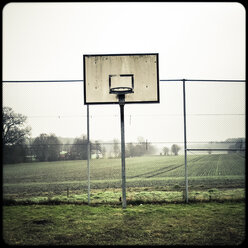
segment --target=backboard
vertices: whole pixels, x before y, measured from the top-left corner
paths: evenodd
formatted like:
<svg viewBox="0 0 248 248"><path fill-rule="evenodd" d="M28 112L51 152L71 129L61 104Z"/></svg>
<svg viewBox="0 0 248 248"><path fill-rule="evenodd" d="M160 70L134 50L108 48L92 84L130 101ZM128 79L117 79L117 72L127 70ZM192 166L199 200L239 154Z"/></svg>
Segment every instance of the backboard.
<svg viewBox="0 0 248 248"><path fill-rule="evenodd" d="M84 104L112 104L119 103L118 96L115 94L111 94L112 89L128 89L128 94L125 95L125 103L159 103L159 92L158 53L151 53L147 54L117 54L85 55L83 56L84 68Z"/></svg>

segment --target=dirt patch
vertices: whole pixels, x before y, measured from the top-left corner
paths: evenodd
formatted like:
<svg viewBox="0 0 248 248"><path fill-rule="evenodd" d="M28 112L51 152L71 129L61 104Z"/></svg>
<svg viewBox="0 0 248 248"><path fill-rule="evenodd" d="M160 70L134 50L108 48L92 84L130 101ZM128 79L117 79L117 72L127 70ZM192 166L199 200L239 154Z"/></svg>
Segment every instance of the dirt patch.
<svg viewBox="0 0 248 248"><path fill-rule="evenodd" d="M53 222L50 220L44 219L40 219L42 220L33 220L32 222L33 224L42 225L52 224Z"/></svg>

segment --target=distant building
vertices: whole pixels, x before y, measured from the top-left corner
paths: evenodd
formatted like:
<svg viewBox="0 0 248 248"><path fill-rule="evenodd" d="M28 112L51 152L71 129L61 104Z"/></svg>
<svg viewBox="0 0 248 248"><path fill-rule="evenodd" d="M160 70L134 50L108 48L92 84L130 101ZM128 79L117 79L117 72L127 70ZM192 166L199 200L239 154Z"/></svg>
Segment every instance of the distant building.
<svg viewBox="0 0 248 248"><path fill-rule="evenodd" d="M92 153L91 155L91 159L98 159L103 158L103 154L102 153L98 151L97 153Z"/></svg>
<svg viewBox="0 0 248 248"><path fill-rule="evenodd" d="M63 160L69 159L70 155L68 151L61 151L59 155L59 157L62 161Z"/></svg>

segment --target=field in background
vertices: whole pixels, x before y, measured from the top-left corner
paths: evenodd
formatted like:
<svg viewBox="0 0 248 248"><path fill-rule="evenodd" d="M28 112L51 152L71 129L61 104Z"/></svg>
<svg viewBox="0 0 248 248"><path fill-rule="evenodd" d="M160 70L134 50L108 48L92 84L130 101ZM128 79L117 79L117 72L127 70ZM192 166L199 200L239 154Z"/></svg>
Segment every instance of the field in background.
<svg viewBox="0 0 248 248"><path fill-rule="evenodd" d="M3 170L3 193L4 199L21 200L30 200L38 202L45 202L49 200L65 202L87 202L87 161L82 160L72 161L42 162L20 164L4 165ZM184 175L184 156L149 156L143 157L126 158L127 198L127 203L154 202L182 202L183 198L185 186ZM224 199L244 199L245 195L245 159L244 154L238 153L231 154L189 155L188 159L189 199L192 201L198 200L202 201L215 199L219 200ZM91 203L118 203L121 196L121 163L120 159L94 159L90 161L91 169Z"/></svg>

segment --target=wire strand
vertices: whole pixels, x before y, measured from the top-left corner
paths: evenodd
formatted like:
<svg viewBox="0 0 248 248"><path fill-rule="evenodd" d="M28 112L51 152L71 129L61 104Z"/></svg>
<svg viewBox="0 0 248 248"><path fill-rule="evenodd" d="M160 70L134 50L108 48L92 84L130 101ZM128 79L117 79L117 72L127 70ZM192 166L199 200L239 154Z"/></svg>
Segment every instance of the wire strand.
<svg viewBox="0 0 248 248"><path fill-rule="evenodd" d="M226 79L161 79L158 81L163 82L173 82L178 81L178 82L182 81L189 82L246 82L246 80ZM2 80L2 83L42 83L59 82L84 82L84 80Z"/></svg>

